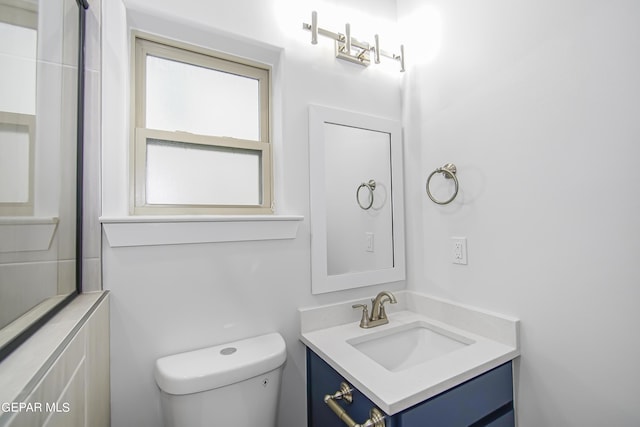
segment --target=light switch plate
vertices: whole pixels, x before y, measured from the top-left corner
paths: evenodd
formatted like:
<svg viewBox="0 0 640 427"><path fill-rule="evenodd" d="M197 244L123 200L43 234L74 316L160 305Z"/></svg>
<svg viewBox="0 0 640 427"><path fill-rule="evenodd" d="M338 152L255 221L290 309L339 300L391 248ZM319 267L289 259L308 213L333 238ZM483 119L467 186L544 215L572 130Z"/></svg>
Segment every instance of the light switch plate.
<svg viewBox="0 0 640 427"><path fill-rule="evenodd" d="M367 232L365 233L366 239L366 251L369 252L374 252L374 233L372 232Z"/></svg>

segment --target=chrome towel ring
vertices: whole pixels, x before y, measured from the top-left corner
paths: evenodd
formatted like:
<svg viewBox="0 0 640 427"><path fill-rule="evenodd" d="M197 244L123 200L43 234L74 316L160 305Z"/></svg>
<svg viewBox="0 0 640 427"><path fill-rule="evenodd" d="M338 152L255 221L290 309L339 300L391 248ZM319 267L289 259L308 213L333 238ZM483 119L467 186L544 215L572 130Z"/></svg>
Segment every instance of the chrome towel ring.
<svg viewBox="0 0 640 427"><path fill-rule="evenodd" d="M361 209L366 210L370 209L373 205L374 201L374 191L376 187L376 182L372 179L367 182L364 182L359 185L356 192L356 198L357 202ZM369 203L365 206L361 203L359 194L361 189L367 188L369 193Z"/></svg>
<svg viewBox="0 0 640 427"><path fill-rule="evenodd" d="M437 204L442 205L448 204L454 200L458 193L459 188L459 184L458 180L456 176L457 169L455 165L451 163L447 163L442 167L435 170L428 176L426 183L426 190L427 194L432 201ZM430 190L430 182L433 176L438 173L442 173L446 179L453 179L455 184L455 189L453 194L448 200L444 201L437 200L432 194Z"/></svg>

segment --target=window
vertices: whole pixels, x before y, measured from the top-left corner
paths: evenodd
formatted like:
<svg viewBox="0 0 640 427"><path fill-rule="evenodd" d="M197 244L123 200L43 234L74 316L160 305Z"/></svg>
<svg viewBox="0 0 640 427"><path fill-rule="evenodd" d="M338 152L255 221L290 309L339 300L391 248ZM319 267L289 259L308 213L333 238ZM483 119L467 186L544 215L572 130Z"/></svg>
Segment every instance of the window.
<svg viewBox="0 0 640 427"><path fill-rule="evenodd" d="M34 206L34 180L36 105L36 90L37 18L37 6L23 1L8 2L0 0L0 95L0 160L0 216L33 216Z"/></svg>
<svg viewBox="0 0 640 427"><path fill-rule="evenodd" d="M34 171L34 140L35 116L26 114L19 114L0 111L0 215L33 215Z"/></svg>
<svg viewBox="0 0 640 427"><path fill-rule="evenodd" d="M135 48L133 97L132 202L133 214L249 214L272 213L272 196L270 126L270 70L267 66L251 63L242 59L162 40L152 39L135 34Z"/></svg>

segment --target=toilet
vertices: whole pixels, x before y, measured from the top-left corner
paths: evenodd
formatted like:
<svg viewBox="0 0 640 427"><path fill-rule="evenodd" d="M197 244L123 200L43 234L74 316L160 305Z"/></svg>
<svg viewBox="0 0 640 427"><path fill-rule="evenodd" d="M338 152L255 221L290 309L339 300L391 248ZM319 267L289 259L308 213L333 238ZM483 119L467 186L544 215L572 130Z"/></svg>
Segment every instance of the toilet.
<svg viewBox="0 0 640 427"><path fill-rule="evenodd" d="M277 333L268 334L216 346L169 356L158 359L155 366L155 380L161 391L161 404L165 427L256 427L275 427L282 368L286 358L286 347L283 338Z"/></svg>

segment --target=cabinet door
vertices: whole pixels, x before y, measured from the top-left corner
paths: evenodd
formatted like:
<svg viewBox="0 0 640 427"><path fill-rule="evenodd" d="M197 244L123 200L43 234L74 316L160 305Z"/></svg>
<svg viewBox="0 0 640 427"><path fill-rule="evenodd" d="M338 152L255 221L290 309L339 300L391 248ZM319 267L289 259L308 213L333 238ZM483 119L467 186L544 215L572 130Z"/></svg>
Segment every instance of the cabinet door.
<svg viewBox="0 0 640 427"><path fill-rule="evenodd" d="M513 409L498 417L492 421L487 424L486 423L486 427L513 427L515 424L515 415Z"/></svg>
<svg viewBox="0 0 640 427"><path fill-rule="evenodd" d="M346 380L312 351L307 348L307 399L308 427L345 427L345 425L324 402L324 395L333 394L340 389L340 383ZM358 423L364 423L369 417L369 412L375 405L359 391L354 388L353 393L353 401L350 405L343 401L337 401L348 413L353 420ZM386 427L399 427L390 416L384 419Z"/></svg>
<svg viewBox="0 0 640 427"><path fill-rule="evenodd" d="M513 397L512 366L509 362L483 374L404 411L399 414L401 427L429 426L446 427L461 427L470 426L477 427L490 426L514 426L513 417L509 418L506 414L513 411Z"/></svg>

